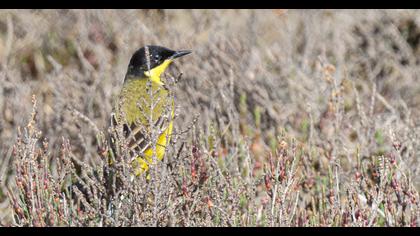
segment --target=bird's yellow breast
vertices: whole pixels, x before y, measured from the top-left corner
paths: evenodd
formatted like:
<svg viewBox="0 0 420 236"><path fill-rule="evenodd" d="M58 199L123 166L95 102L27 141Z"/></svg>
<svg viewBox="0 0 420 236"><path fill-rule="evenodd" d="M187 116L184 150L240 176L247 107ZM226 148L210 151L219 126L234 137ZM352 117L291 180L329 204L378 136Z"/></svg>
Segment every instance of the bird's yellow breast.
<svg viewBox="0 0 420 236"><path fill-rule="evenodd" d="M120 104L116 104L121 106L121 111L125 114L128 124L131 124L135 122L139 122L147 127L149 123L153 124L163 115L165 110L172 105L168 98L169 94L167 90L161 86L153 82L148 88L147 83L147 78L135 79L136 78L126 81L122 89L120 97Z"/></svg>

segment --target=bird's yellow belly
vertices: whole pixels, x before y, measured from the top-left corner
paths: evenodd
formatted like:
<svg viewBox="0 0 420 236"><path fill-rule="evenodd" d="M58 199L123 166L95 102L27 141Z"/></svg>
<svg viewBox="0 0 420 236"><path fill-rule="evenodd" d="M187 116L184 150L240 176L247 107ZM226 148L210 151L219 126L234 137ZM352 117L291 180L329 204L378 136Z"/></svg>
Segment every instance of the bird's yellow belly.
<svg viewBox="0 0 420 236"><path fill-rule="evenodd" d="M156 158L159 162L163 159L166 149L167 144L170 142L171 134L172 134L173 122L171 121L166 129L158 138L156 142L155 148ZM139 175L145 171L149 170L149 165L152 164L156 164L153 161L154 149L152 148L148 148L144 153L144 158L138 157L137 160L138 163L134 165L139 167L136 168L136 175Z"/></svg>

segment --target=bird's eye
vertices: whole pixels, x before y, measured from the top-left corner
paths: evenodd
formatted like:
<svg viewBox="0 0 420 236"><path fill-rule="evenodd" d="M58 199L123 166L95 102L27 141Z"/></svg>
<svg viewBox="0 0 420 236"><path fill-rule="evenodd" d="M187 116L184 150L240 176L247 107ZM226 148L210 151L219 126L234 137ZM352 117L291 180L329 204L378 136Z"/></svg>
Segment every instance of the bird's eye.
<svg viewBox="0 0 420 236"><path fill-rule="evenodd" d="M156 62L160 61L161 58L160 55L155 55L154 58Z"/></svg>

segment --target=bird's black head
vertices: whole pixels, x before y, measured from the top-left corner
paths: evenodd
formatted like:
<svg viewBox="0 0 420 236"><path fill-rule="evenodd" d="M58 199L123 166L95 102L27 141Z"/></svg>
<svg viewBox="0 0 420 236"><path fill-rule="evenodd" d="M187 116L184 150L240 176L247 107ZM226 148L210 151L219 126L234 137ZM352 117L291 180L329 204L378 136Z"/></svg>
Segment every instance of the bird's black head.
<svg viewBox="0 0 420 236"><path fill-rule="evenodd" d="M133 55L131 59L128 67L127 74L126 78L131 76L135 77L139 76L144 78L145 72L151 71L155 69L158 69L159 76L166 68L172 61L174 59L191 53L191 51L185 50L175 51L161 46L149 45L137 50ZM162 66L162 68L158 67Z"/></svg>

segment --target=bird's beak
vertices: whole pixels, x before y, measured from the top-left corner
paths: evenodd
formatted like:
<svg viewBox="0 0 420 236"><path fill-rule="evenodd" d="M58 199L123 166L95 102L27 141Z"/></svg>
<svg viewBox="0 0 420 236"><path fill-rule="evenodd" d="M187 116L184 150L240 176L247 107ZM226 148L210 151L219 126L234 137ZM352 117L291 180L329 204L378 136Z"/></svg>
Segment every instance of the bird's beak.
<svg viewBox="0 0 420 236"><path fill-rule="evenodd" d="M170 58L170 59L174 59L180 57L190 54L192 51L188 50L179 50L181 51L176 51Z"/></svg>

